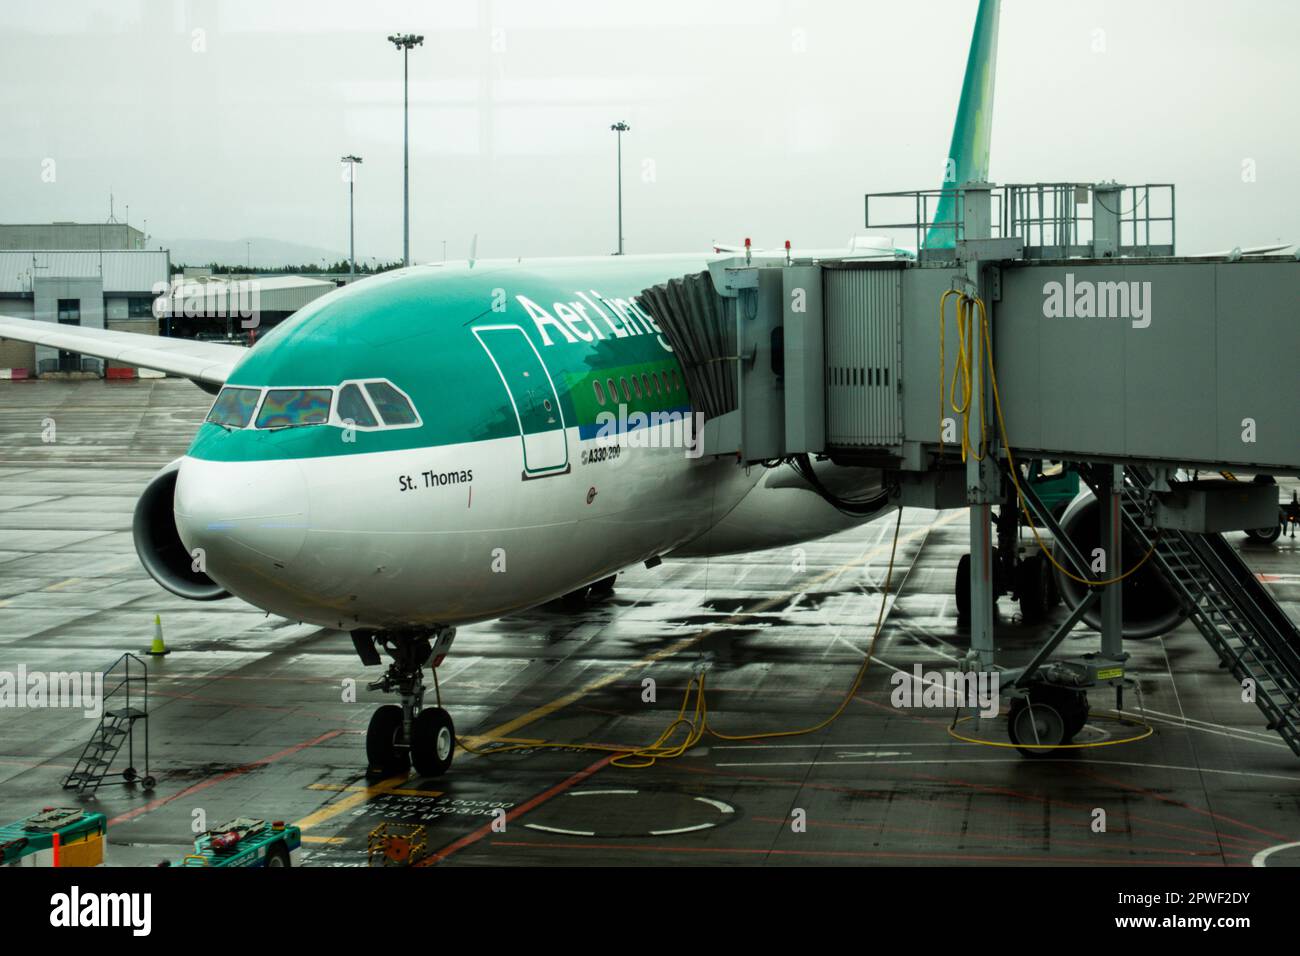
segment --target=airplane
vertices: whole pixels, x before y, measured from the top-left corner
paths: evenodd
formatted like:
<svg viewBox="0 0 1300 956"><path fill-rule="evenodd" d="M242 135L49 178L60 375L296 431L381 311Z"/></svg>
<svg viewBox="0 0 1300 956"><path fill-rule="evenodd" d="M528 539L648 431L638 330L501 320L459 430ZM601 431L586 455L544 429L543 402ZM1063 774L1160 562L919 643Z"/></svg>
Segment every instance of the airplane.
<svg viewBox="0 0 1300 956"><path fill-rule="evenodd" d="M349 631L365 665L380 665L380 648L393 660L372 689L397 693L401 704L378 707L369 724L365 749L371 772L438 776L449 769L456 746L454 722L441 707L424 705L424 670L442 664L458 628L569 596L610 589L620 569L669 557L713 555L786 546L841 531L893 511L892 502L872 509L841 509L825 491L838 480L865 493L880 490L880 476L819 461L812 476L785 468L740 467L733 458L686 454L662 417L638 443L600 436L600 414L618 409L689 418L695 407L684 369L638 294L649 287L706 268L716 255L683 254L470 262L403 268L330 292L264 334L251 348L0 317L0 336L109 359L189 378L217 396L185 455L163 468L142 493L132 522L136 550L146 571L164 588L184 598L207 602L232 595L286 619ZM999 1L980 0L950 153L958 182L987 179Z"/></svg>

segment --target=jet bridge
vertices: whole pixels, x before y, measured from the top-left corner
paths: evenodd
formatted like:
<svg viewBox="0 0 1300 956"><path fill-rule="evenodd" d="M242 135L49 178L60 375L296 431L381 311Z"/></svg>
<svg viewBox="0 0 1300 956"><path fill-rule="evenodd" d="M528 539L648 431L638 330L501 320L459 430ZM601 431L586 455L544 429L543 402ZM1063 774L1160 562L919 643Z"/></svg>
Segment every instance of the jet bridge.
<svg viewBox="0 0 1300 956"><path fill-rule="evenodd" d="M998 593L1012 593L1026 610L1055 578L1073 611L1029 665L999 675L1012 683L1012 738L1031 756L1069 742L1084 688L1112 683L1122 707L1124 637L1153 636L1189 616L1236 678L1249 684L1268 722L1300 756L1300 633L1218 533L1266 527L1279 520L1275 475L1300 475L1294 410L1300 407L1300 380L1291 367L1300 349L1300 262L1295 255L1176 255L1173 186L1063 183L996 186L969 182L958 189L874 194L866 198L867 228L895 236L895 253L861 258L738 257L643 292L641 298L678 352L697 409L704 412L703 452L753 464L812 458L883 469L898 504L935 508L970 507L972 552L958 569L957 602L971 629L970 669L994 669L993 608ZM1090 506L1054 514L1036 501L1029 463L1058 461L1079 472L1096 497ZM1086 660L1049 660L1069 629L1084 619L1102 632L1101 648ZM1052 547L1025 556L1018 545L1022 514L1052 534ZM944 195L954 198L955 221L932 221ZM946 249L924 241L935 230L954 239ZM1224 474L1222 480L1188 480L1199 471ZM1234 470L1253 474L1254 481L1232 481Z"/></svg>

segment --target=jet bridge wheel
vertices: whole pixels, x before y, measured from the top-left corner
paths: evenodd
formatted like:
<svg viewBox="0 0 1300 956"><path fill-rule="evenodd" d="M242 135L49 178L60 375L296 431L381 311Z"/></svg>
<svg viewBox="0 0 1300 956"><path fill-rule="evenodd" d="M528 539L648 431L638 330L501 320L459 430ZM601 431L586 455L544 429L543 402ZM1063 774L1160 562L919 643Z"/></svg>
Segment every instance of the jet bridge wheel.
<svg viewBox="0 0 1300 956"><path fill-rule="evenodd" d="M367 760L371 768L388 776L406 772L409 765L409 750L402 745L403 723L402 707L395 705L385 705L376 709L369 723L366 739Z"/></svg>
<svg viewBox="0 0 1300 956"><path fill-rule="evenodd" d="M455 734L453 721L448 713L440 707L422 709L413 722L410 756L416 772L422 777L438 777L445 773L451 766L455 748Z"/></svg>
<svg viewBox="0 0 1300 956"><path fill-rule="evenodd" d="M1008 716L1008 737L1022 755L1032 758L1047 757L1070 752L1053 749L1071 742L1084 725L1088 712L1087 696L1083 691L1048 685L1038 685L1031 689L1028 696L1013 699Z"/></svg>

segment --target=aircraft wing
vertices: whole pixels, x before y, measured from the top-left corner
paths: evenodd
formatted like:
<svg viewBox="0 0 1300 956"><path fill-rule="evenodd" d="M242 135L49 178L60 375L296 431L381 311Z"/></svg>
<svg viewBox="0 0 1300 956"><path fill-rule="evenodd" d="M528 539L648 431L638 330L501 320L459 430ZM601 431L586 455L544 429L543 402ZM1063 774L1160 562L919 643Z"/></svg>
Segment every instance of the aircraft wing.
<svg viewBox="0 0 1300 956"><path fill-rule="evenodd" d="M1188 256L1188 258L1252 257L1264 256L1280 253L1284 255L1300 254L1300 247L1293 243L1277 243L1277 244L1248 247L1236 247L1231 249Z"/></svg>
<svg viewBox="0 0 1300 956"><path fill-rule="evenodd" d="M129 332L65 325L0 315L0 338L8 338L115 361L123 364L171 373L211 386L220 386L247 351L244 347Z"/></svg>

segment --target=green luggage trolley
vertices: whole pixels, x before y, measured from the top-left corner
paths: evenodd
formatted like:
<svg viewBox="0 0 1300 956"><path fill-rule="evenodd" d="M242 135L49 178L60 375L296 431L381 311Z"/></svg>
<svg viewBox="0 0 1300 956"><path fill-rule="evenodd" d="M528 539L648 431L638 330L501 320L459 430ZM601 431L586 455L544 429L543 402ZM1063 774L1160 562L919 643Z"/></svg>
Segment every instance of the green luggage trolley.
<svg viewBox="0 0 1300 956"><path fill-rule="evenodd" d="M264 820L241 817L206 832L195 839L195 851L184 858L182 866L211 867L291 867L291 853L301 846L301 830L296 826L279 821L268 823Z"/></svg>
<svg viewBox="0 0 1300 956"><path fill-rule="evenodd" d="M107 822L106 815L77 808L46 807L39 812L0 828L0 865L78 867L98 866L102 863Z"/></svg>

